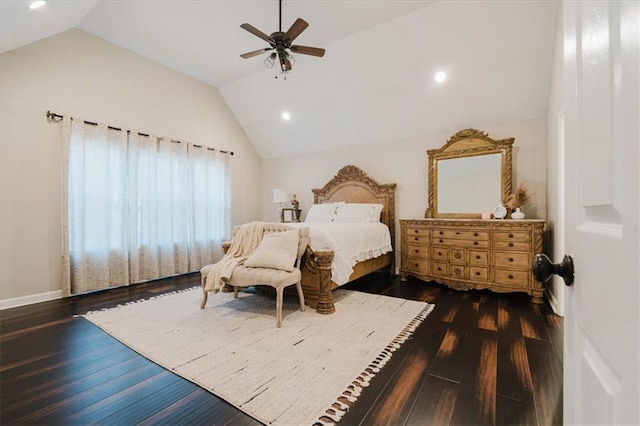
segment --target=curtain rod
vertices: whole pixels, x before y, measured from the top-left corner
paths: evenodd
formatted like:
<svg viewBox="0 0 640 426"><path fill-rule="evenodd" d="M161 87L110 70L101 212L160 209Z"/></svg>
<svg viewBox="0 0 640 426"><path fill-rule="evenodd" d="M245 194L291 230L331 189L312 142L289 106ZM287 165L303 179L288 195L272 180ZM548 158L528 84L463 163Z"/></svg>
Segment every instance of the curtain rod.
<svg viewBox="0 0 640 426"><path fill-rule="evenodd" d="M46 118L54 122L60 122L65 116L55 113L48 110L46 114ZM227 154L234 155L234 151L217 150L213 148L208 147L204 147L209 150L216 151ZM92 122L84 120L84 123L91 125L96 126L99 124L96 122ZM110 129L118 131L123 131L123 129L111 126L106 126ZM138 135L148 137L151 135L149 134L138 132ZM203 146L201 145L192 144L194 147L203 148ZM182 141L176 140L170 140L173 142L178 143L182 143ZM130 129L125 131L130 132Z"/></svg>

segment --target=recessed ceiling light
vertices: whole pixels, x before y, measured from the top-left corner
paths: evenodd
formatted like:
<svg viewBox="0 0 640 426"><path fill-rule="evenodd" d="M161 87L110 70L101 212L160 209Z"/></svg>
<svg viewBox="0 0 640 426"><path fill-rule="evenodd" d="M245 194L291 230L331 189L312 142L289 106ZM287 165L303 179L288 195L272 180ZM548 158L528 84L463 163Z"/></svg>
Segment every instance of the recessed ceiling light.
<svg viewBox="0 0 640 426"><path fill-rule="evenodd" d="M283 119L288 121L290 118L290 114L288 112L284 112L283 111L282 116Z"/></svg>
<svg viewBox="0 0 640 426"><path fill-rule="evenodd" d="M41 1L35 1L30 4L29 8L32 9L36 9L41 7L45 5L46 3L46 1L39 0Z"/></svg>
<svg viewBox="0 0 640 426"><path fill-rule="evenodd" d="M435 77L436 82L441 83L445 81L447 77L446 73L442 71L436 73L434 79Z"/></svg>

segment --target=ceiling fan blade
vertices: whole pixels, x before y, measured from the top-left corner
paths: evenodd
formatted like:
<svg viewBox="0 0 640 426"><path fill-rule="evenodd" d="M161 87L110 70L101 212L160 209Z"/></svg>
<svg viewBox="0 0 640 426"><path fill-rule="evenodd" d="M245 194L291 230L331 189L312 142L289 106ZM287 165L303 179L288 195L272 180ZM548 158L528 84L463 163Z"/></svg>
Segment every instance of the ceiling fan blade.
<svg viewBox="0 0 640 426"><path fill-rule="evenodd" d="M251 33L256 36L270 43L271 44L275 43L273 39L269 36L247 23L245 23L240 25L240 27Z"/></svg>
<svg viewBox="0 0 640 426"><path fill-rule="evenodd" d="M294 45L290 47L291 52L302 54L320 57L323 57L325 53L325 49L321 48L312 47L306 46Z"/></svg>
<svg viewBox="0 0 640 426"><path fill-rule="evenodd" d="M260 49L242 54L239 56L246 59L249 58L260 55L261 54L267 51L272 50L272 48L262 48L264 49Z"/></svg>
<svg viewBox="0 0 640 426"><path fill-rule="evenodd" d="M298 18L292 25L289 29L285 34L284 39L286 43L290 43L298 37L309 25L307 22L300 18Z"/></svg>

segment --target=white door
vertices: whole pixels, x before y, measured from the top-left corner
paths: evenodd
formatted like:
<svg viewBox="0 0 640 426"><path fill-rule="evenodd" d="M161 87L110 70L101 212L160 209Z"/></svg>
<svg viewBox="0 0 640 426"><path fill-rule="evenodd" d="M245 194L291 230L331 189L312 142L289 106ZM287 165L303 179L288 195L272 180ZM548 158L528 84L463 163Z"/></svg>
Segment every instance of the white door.
<svg viewBox="0 0 640 426"><path fill-rule="evenodd" d="M575 268L575 283L566 291L565 306L564 393L564 419L566 424L640 424L640 300L639 199L640 133L639 86L640 2L618 0L590 1L582 0L563 2L564 24L565 187L565 240L567 253L573 257Z"/></svg>

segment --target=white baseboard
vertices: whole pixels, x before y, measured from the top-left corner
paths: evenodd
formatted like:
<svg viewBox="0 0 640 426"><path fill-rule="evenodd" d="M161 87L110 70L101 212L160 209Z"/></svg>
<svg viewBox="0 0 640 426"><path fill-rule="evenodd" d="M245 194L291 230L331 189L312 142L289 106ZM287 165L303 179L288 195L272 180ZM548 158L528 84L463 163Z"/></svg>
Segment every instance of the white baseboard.
<svg viewBox="0 0 640 426"><path fill-rule="evenodd" d="M54 291L19 297L10 299L0 300L0 310L29 305L41 302L59 299L63 298L62 297L62 289Z"/></svg>
<svg viewBox="0 0 640 426"><path fill-rule="evenodd" d="M555 313L560 316L564 318L564 311L562 306L560 306L559 302L554 293L552 292L547 289L545 292L546 295L550 305Z"/></svg>

